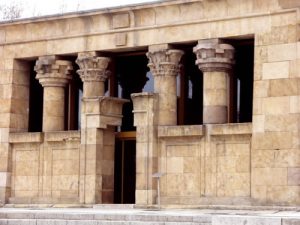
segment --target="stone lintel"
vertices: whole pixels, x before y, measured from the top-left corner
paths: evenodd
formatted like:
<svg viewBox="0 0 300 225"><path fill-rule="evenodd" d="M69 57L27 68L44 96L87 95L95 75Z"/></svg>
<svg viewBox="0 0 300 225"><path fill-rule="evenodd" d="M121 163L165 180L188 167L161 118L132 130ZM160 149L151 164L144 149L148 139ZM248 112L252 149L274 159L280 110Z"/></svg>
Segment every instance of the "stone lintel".
<svg viewBox="0 0 300 225"><path fill-rule="evenodd" d="M203 137L205 133L204 130L204 126L202 125L193 125L189 126L159 126L158 129L158 137L161 138L168 138L189 137Z"/></svg>
<svg viewBox="0 0 300 225"><path fill-rule="evenodd" d="M252 123L234 123L232 124L215 124L205 125L206 130L208 130L208 135L215 136L234 135L251 135L252 133Z"/></svg>
<svg viewBox="0 0 300 225"><path fill-rule="evenodd" d="M233 65L235 64L234 57L234 47L229 44L224 43L222 40L218 39L210 39L206 40L202 40L198 41L198 45L194 47L194 49L193 50L197 57L196 64L202 72L206 72L225 71L227 72L231 70Z"/></svg>
<svg viewBox="0 0 300 225"><path fill-rule="evenodd" d="M32 133L26 132L24 133L10 133L9 138L9 143L15 144L20 143L39 143L43 142L44 136L44 134L40 132L34 132Z"/></svg>
<svg viewBox="0 0 300 225"><path fill-rule="evenodd" d="M53 142L70 141L80 141L80 135L81 135L80 131L53 131L49 132L45 132L45 141L49 142Z"/></svg>

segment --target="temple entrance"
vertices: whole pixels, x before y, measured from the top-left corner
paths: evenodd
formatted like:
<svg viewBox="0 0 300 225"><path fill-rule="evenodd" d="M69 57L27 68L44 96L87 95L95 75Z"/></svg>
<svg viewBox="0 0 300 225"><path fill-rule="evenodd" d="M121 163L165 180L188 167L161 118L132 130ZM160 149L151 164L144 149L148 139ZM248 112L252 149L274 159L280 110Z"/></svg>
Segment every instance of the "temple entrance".
<svg viewBox="0 0 300 225"><path fill-rule="evenodd" d="M153 92L153 81L152 74L148 72L146 52L144 51L139 52L119 54L114 58L113 62L115 70L110 80L110 89L114 92L113 96L129 100L130 102L123 104L123 114L122 125L116 129L115 154L115 161L114 194L114 203L129 204L135 203L136 172L136 134L133 119L133 104L131 98L131 93L149 92Z"/></svg>
<svg viewBox="0 0 300 225"><path fill-rule="evenodd" d="M114 201L116 203L135 203L135 195L136 173L136 138L134 130L133 132L122 132L118 133L116 137L115 150L115 180Z"/></svg>

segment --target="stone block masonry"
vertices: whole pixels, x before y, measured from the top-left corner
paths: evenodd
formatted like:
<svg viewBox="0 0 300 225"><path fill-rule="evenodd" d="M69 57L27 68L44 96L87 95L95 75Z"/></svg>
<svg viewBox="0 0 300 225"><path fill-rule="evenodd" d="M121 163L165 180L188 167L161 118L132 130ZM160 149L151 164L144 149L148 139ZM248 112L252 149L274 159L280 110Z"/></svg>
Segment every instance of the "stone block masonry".
<svg viewBox="0 0 300 225"><path fill-rule="evenodd" d="M130 131L132 140L136 142L135 167L135 204L139 206L151 206L157 203L157 180L151 176L155 173L162 173L160 186L161 202L164 206L227 205L270 205L297 206L300 202L300 140L299 136L300 110L300 94L299 90L300 62L299 2L291 0L202 0L173 0L109 9L4 22L0 24L0 204L75 204L84 205L114 203L116 170L115 142L118 137L129 137L116 134ZM252 215L248 217L221 215L200 223L207 224L271 224L289 225L300 222L283 216L270 216L260 219ZM131 64L137 71L127 73L127 59L142 59ZM39 120L39 115L42 121L41 128L31 132L30 124ZM27 224L53 224L53 221L30 221ZM14 218L4 218L0 223L12 224L20 221L6 221ZM58 217L56 223L75 224L79 221L61 221ZM93 223L99 223L93 218L86 218ZM198 223L194 221L183 221L187 224ZM146 83L148 92L142 92Z"/></svg>

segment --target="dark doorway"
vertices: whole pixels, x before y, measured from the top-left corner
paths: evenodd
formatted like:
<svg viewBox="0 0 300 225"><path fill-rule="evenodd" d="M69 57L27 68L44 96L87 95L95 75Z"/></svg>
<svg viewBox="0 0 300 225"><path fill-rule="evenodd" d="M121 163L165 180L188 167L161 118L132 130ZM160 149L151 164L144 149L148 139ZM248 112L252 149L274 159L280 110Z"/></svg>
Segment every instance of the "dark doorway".
<svg viewBox="0 0 300 225"><path fill-rule="evenodd" d="M135 195L136 173L136 147L135 132L124 132L117 135L115 150L115 178L114 201L116 203L135 203Z"/></svg>
<svg viewBox="0 0 300 225"><path fill-rule="evenodd" d="M129 102L123 105L123 112L122 125L116 130L115 155L115 168L114 191L114 203L123 203L129 204L135 203L136 166L136 134L133 122L134 115L133 114L133 104L131 98L131 93L139 93L145 91L153 91L153 81L151 73L148 72L146 52L136 52L134 53L118 54L118 56L114 57L113 63L114 67L113 73L110 79L110 95L129 100Z"/></svg>

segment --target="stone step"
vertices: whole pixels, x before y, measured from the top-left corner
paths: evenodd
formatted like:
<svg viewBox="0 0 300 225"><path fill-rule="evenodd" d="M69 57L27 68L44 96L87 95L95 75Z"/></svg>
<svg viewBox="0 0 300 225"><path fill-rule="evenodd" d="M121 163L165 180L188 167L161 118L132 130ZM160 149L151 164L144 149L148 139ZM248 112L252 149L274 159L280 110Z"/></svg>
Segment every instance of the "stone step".
<svg viewBox="0 0 300 225"><path fill-rule="evenodd" d="M134 204L97 204L92 206L94 207L92 208L99 209L132 209L134 208Z"/></svg>
<svg viewBox="0 0 300 225"><path fill-rule="evenodd" d="M72 225L89 224L93 225L106 224L120 224L137 225L139 224L144 225L157 224L174 225L179 223L185 225L192 225L196 224L207 225L211 225L211 216L199 215L180 215L180 213L171 213L164 211L156 211L136 209L60 209L9 209L0 210L0 225L48 225Z"/></svg>
<svg viewBox="0 0 300 225"><path fill-rule="evenodd" d="M246 224L251 225L300 225L300 211L284 211L270 210L266 211L242 210L215 210L203 209L199 210L187 209L158 210L140 209L114 209L78 208L73 209L59 208L33 209L0 208L0 225L102 225L122 225L150 225L154 224L161 225L238 225Z"/></svg>
<svg viewBox="0 0 300 225"><path fill-rule="evenodd" d="M152 222L146 221L148 222L142 221L108 221L86 220L50 220L30 219L0 219L0 225L151 225L155 224L156 225L179 225L177 224L184 225L211 225L211 223L186 222L162 222L150 221Z"/></svg>

